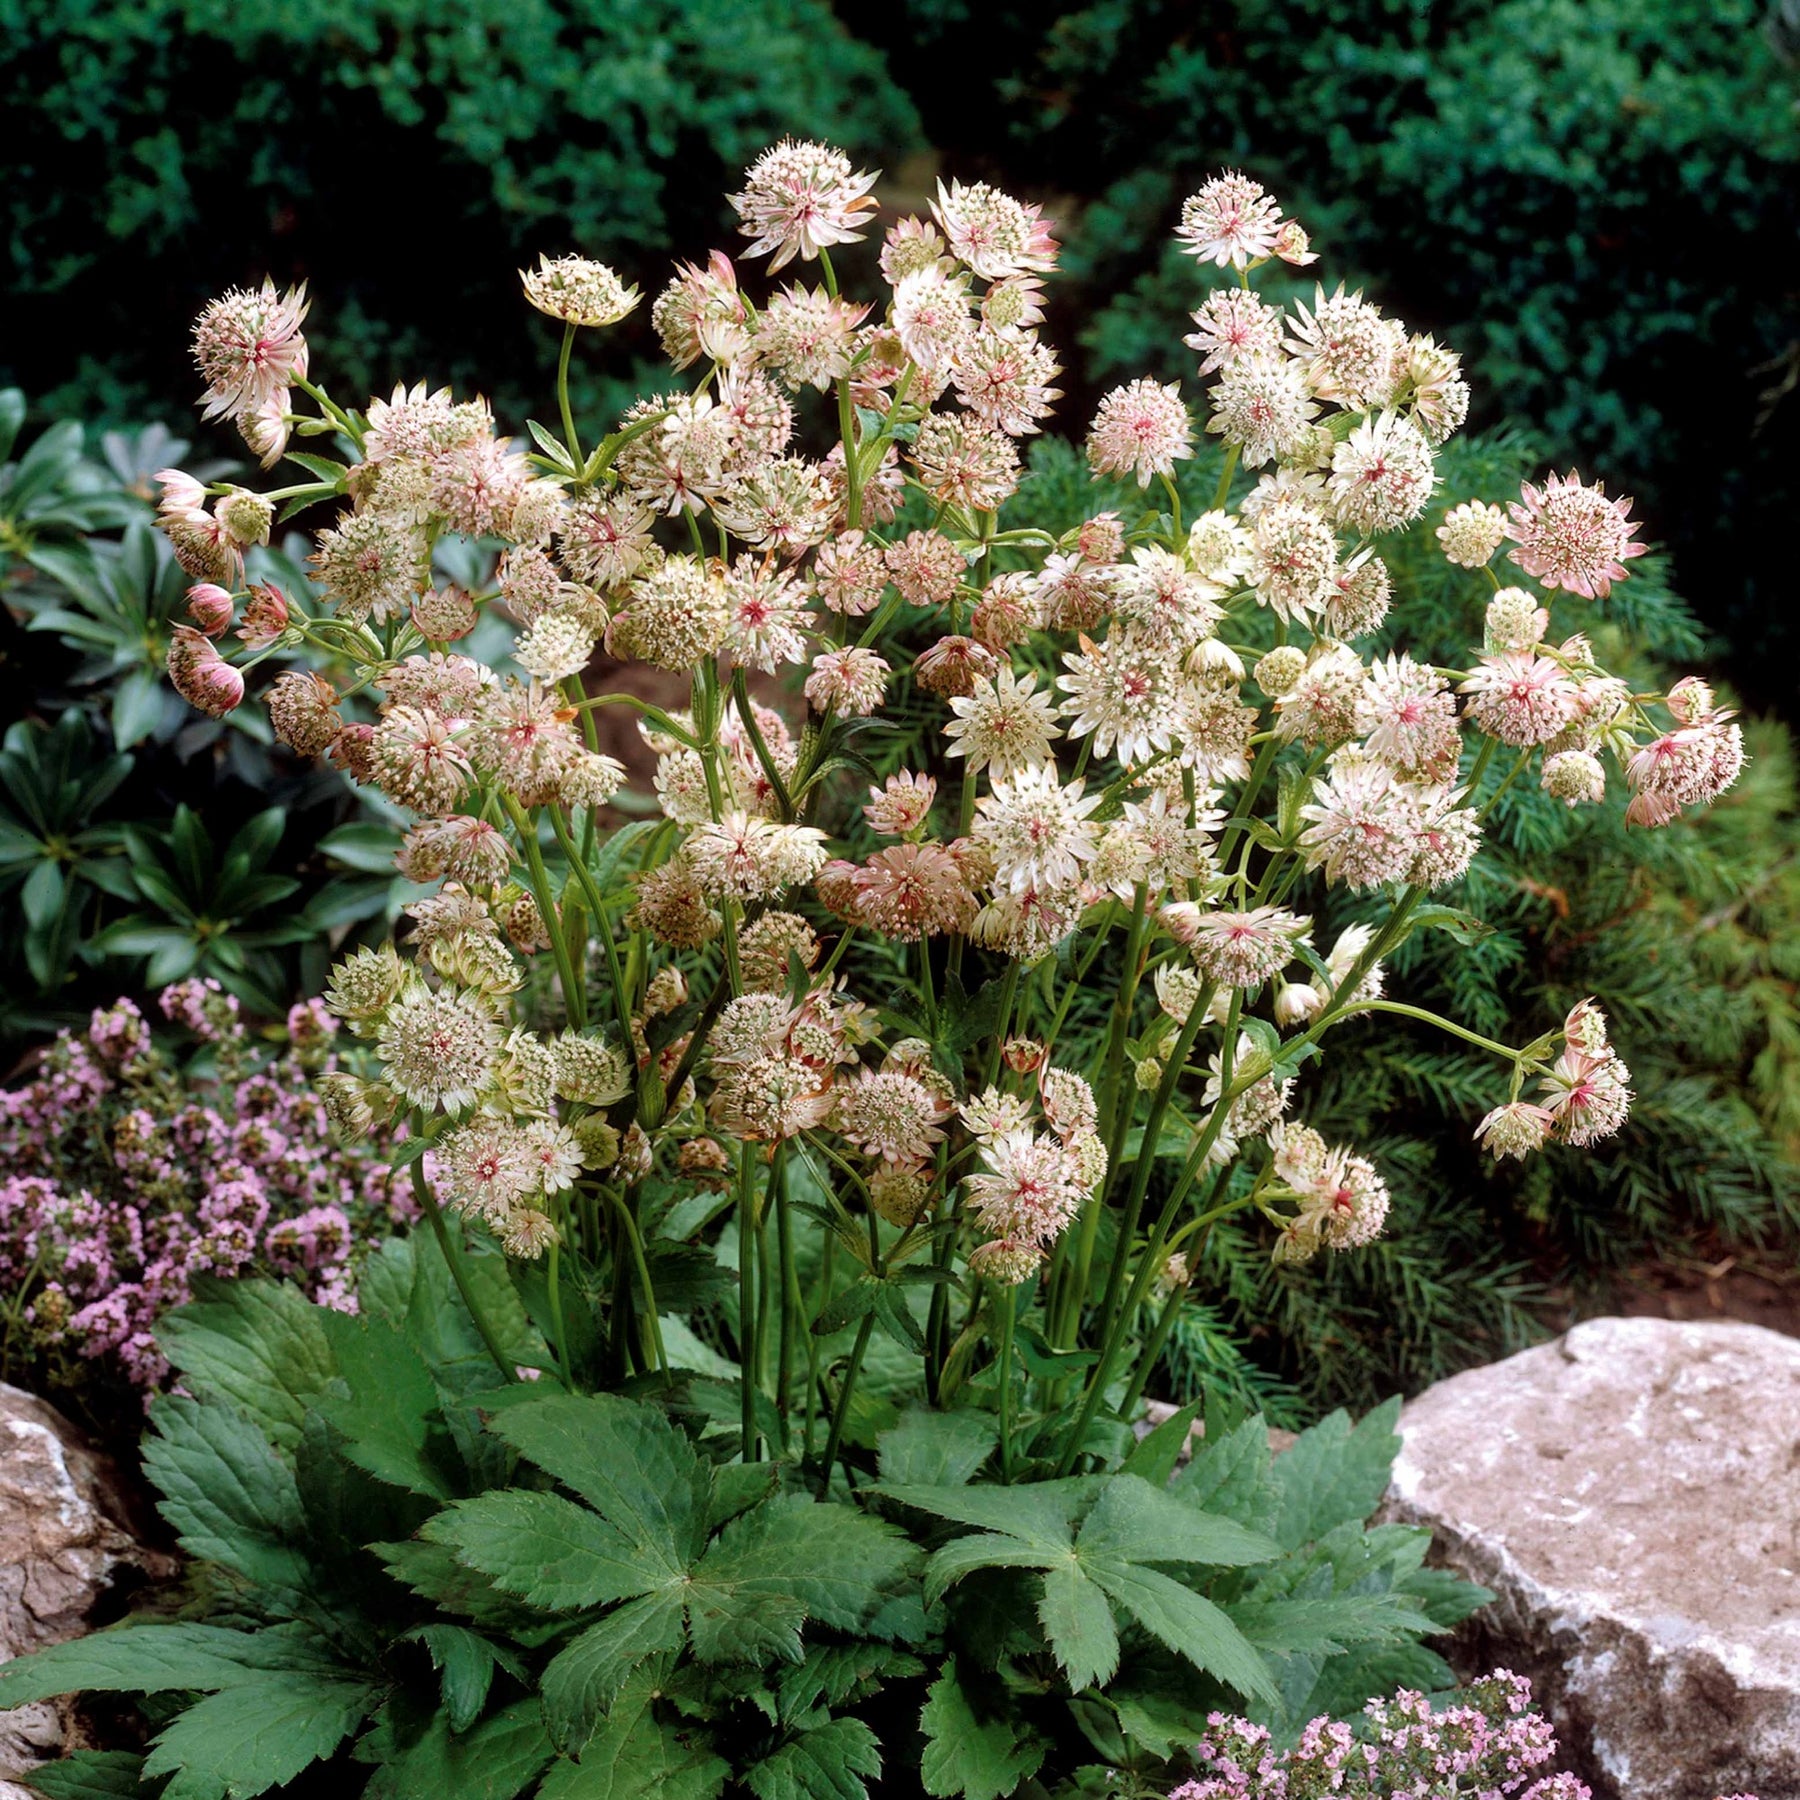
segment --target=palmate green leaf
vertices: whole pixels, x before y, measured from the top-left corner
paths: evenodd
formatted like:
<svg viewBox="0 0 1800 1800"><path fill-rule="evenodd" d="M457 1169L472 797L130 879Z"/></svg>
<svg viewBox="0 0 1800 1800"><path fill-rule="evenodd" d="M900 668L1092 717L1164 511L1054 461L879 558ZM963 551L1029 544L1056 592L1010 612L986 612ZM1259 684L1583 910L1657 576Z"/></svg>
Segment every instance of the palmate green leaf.
<svg viewBox="0 0 1800 1800"><path fill-rule="evenodd" d="M864 1777L879 1777L882 1764L879 1743L873 1730L859 1719L837 1718L800 1734L745 1771L741 1779L758 1800L868 1800Z"/></svg>
<svg viewBox="0 0 1800 1800"><path fill-rule="evenodd" d="M878 1440L878 1465L882 1483L891 1485L960 1486L969 1482L994 1450L998 1440L997 1424L991 1414L973 1411L939 1411L921 1405L905 1409L898 1424Z"/></svg>
<svg viewBox="0 0 1800 1800"><path fill-rule="evenodd" d="M1272 1474L1266 1422L1254 1416L1218 1438L1203 1437L1187 1467L1176 1475L1170 1490L1179 1500L1214 1515L1230 1517L1245 1525L1273 1518L1280 1494Z"/></svg>
<svg viewBox="0 0 1800 1800"><path fill-rule="evenodd" d="M293 1470L283 1461L268 1438L252 1421L222 1405L205 1405L187 1396L164 1396L151 1409L152 1430L142 1454L147 1477L160 1496L157 1507L189 1554L232 1570L256 1586L291 1601L306 1596L315 1581L314 1570L306 1548L306 1524Z"/></svg>
<svg viewBox="0 0 1800 1800"><path fill-rule="evenodd" d="M291 1672L225 1688L184 1709L158 1736L144 1763L144 1776L170 1775L162 1800L248 1800L289 1781L314 1762L332 1754L366 1714L377 1691L370 1684L331 1680L315 1675Z"/></svg>
<svg viewBox="0 0 1800 1800"><path fill-rule="evenodd" d="M713 1751L698 1729L668 1725L654 1716L651 1681L641 1676L629 1683L603 1726L576 1760L561 1757L546 1774L536 1800L679 1800L717 1800L730 1773L730 1765Z"/></svg>
<svg viewBox="0 0 1800 1800"><path fill-rule="evenodd" d="M1219 1607L1174 1579L1150 1567L1096 1559L1083 1563L1094 1581L1157 1640L1240 1693L1270 1704L1280 1698L1266 1663Z"/></svg>
<svg viewBox="0 0 1800 1800"><path fill-rule="evenodd" d="M955 1658L947 1658L942 1672L929 1690L919 1723L926 1740L920 1766L923 1791L942 1800L1005 1800L1042 1765L1047 1747L1041 1739L1020 1730L1016 1715L1004 1712L989 1716L980 1715L963 1685Z"/></svg>
<svg viewBox="0 0 1800 1800"><path fill-rule="evenodd" d="M535 1779L554 1753L537 1698L529 1695L486 1718L464 1733L453 1733L443 1711L434 1712L423 1734L397 1753L384 1744L378 1748L379 1765L364 1789L360 1800L515 1800ZM372 1747L365 1745L358 1753L366 1755Z"/></svg>
<svg viewBox="0 0 1800 1800"><path fill-rule="evenodd" d="M280 1449L291 1453L298 1443L305 1413L339 1371L324 1320L333 1314L311 1302L294 1283L252 1279L228 1281L204 1279L195 1282L196 1300L165 1316L156 1330L157 1341L183 1379L183 1385L200 1400L221 1402L253 1420Z"/></svg>
<svg viewBox="0 0 1800 1800"><path fill-rule="evenodd" d="M643 1596L615 1609L572 1641L544 1670L541 1685L544 1708L553 1735L561 1746L579 1752L615 1703L627 1680L647 1658L679 1652L683 1644L683 1600L680 1591L671 1590Z"/></svg>
<svg viewBox="0 0 1800 1800"><path fill-rule="evenodd" d="M0 1711L71 1692L156 1692L187 1689L207 1691L264 1680L271 1671L287 1671L324 1677L346 1673L301 1630L289 1625L251 1632L200 1623L175 1622L117 1627L18 1657L0 1668Z"/></svg>
<svg viewBox="0 0 1800 1800"><path fill-rule="evenodd" d="M1400 1441L1394 1430L1401 1406L1397 1396L1374 1410L1353 1427L1344 1411L1335 1412L1302 1434L1272 1468L1281 1501L1273 1532L1284 1548L1294 1549L1322 1537L1341 1524L1366 1520L1385 1494Z"/></svg>
<svg viewBox="0 0 1800 1800"><path fill-rule="evenodd" d="M499 1489L455 1504L429 1521L421 1534L429 1541L450 1546L462 1562L491 1578L498 1587L545 1611L558 1611L600 1605L636 1597L669 1582L668 1570L658 1559L645 1560L634 1543L599 1515L555 1494Z"/></svg>
<svg viewBox="0 0 1800 1800"><path fill-rule="evenodd" d="M791 1723L820 1708L855 1704L879 1690L884 1682L922 1674L924 1665L909 1652L865 1640L848 1643L809 1645L800 1665L778 1672L773 1687L780 1721Z"/></svg>
<svg viewBox="0 0 1800 1800"><path fill-rule="evenodd" d="M1117 1671L1119 1660L1119 1637L1106 1594L1071 1560L1050 1567L1044 1574L1038 1616L1054 1657L1075 1692L1090 1686L1104 1686Z"/></svg>
<svg viewBox="0 0 1800 1800"><path fill-rule="evenodd" d="M523 1643L545 1640L563 1628L502 1591L488 1577L460 1562L451 1545L414 1539L374 1543L367 1546L396 1580L441 1610L471 1619L476 1625Z"/></svg>
<svg viewBox="0 0 1800 1800"><path fill-rule="evenodd" d="M424 1647L441 1676L441 1698L452 1731L464 1731L485 1706L495 1670L503 1668L521 1682L528 1679L526 1668L512 1651L466 1626L436 1621L405 1633L403 1641L416 1641Z"/></svg>
<svg viewBox="0 0 1800 1800"><path fill-rule="evenodd" d="M980 1487L881 1483L873 1490L889 1499L948 1520L1011 1535L1040 1550L1067 1550L1073 1541L1072 1522L1094 1498L1105 1477L1076 1477L1015 1487Z"/></svg>
<svg viewBox="0 0 1800 1800"><path fill-rule="evenodd" d="M1122 1473L1111 1477L1081 1528L1078 1545L1083 1558L1093 1555L1133 1562L1185 1562L1223 1566L1254 1565L1279 1557L1281 1547L1273 1540L1238 1523L1185 1504L1136 1475Z"/></svg>
<svg viewBox="0 0 1800 1800"><path fill-rule="evenodd" d="M690 1589L690 1627L696 1602L704 1605L726 1593L752 1600L761 1597L772 1605L789 1596L811 1617L842 1631L887 1635L897 1628L884 1604L918 1561L918 1551L898 1528L850 1506L788 1495L760 1506L729 1524L692 1570Z"/></svg>
<svg viewBox="0 0 1800 1800"><path fill-rule="evenodd" d="M710 1479L687 1437L658 1410L616 1395L554 1396L510 1407L495 1419L493 1429L519 1452L581 1496L633 1544L640 1561L673 1580L702 1548L711 1493Z"/></svg>
<svg viewBox="0 0 1800 1800"><path fill-rule="evenodd" d="M340 1378L312 1403L339 1435L342 1455L377 1478L430 1498L449 1500L453 1492L443 1471L427 1452L438 1410L438 1393L427 1366L402 1335L383 1322L318 1307Z"/></svg>
<svg viewBox="0 0 1800 1800"><path fill-rule="evenodd" d="M21 1778L26 1786L44 1800L140 1800L143 1757L139 1752L79 1750L30 1771Z"/></svg>
<svg viewBox="0 0 1800 1800"><path fill-rule="evenodd" d="M987 1568L1015 1568L1043 1570L1073 1563L1074 1549L1036 1546L1005 1533L976 1533L954 1539L932 1554L926 1569L924 1591L927 1604L935 1604L950 1587L970 1573Z"/></svg>

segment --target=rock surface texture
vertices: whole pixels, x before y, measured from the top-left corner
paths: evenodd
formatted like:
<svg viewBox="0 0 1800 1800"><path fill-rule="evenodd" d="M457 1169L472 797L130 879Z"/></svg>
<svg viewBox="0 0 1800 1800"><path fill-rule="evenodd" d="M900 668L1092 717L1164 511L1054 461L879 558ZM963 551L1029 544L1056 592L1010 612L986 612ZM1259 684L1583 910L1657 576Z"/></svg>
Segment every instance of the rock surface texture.
<svg viewBox="0 0 1800 1800"><path fill-rule="evenodd" d="M1708 1800L1731 1793L1800 1800L1800 1342L1754 1326L1614 1318L1585 1322L1557 1341L1439 1383L1407 1406L1387 1516L1432 1527L1435 1559L1496 1591L1498 1601L1465 1627L1458 1658L1465 1669L1503 1665L1529 1676L1564 1745L1567 1761L1606 1800Z"/></svg>
<svg viewBox="0 0 1800 1800"><path fill-rule="evenodd" d="M126 1511L109 1468L54 1409L22 1390L0 1383L0 1662L28 1650L75 1637L88 1627L97 1606L116 1586L164 1576L173 1569L169 1558L142 1548L122 1522ZM8 1779L59 1753L67 1722L54 1704L42 1703L0 1713L0 1800L25 1794Z"/></svg>

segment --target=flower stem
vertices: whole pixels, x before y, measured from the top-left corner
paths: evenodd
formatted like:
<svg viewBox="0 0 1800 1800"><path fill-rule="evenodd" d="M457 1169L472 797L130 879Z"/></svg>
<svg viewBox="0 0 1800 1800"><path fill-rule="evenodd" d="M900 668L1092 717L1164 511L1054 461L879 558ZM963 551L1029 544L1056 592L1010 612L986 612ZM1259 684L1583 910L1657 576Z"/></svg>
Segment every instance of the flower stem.
<svg viewBox="0 0 1800 1800"><path fill-rule="evenodd" d="M440 1205L427 1180L421 1156L412 1163L412 1184L415 1197L430 1223L459 1294L493 1362L508 1384L519 1379L514 1366L501 1350L496 1336L470 1286L459 1248L449 1230Z"/></svg>
<svg viewBox="0 0 1800 1800"><path fill-rule="evenodd" d="M583 469L583 459L573 419L568 387L568 380L571 354L578 327L573 321L566 324L559 359L557 377L557 394L567 448L575 470Z"/></svg>
<svg viewBox="0 0 1800 1800"><path fill-rule="evenodd" d="M1013 1455L1011 1433L1012 1371L1016 1305L1016 1289L1011 1283L1001 1284L999 1294L1000 1332L996 1363L998 1428L1002 1484L1010 1484L1012 1479Z"/></svg>

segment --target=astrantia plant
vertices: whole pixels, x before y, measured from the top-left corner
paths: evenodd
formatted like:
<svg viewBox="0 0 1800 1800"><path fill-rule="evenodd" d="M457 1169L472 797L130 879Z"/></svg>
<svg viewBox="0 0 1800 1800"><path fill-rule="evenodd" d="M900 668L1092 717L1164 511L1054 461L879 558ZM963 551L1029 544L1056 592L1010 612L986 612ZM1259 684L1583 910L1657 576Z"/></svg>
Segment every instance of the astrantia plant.
<svg viewBox="0 0 1800 1800"><path fill-rule="evenodd" d="M336 1145L312 1080L332 1068L336 1024L316 1001L294 1008L278 1041L260 1040L247 1029L236 1001L214 983L192 978L162 991L156 1030L129 998L95 1012L85 1034L64 1033L46 1050L28 1082L0 1093L0 1263L7 1289L1 1357L8 1379L28 1378L104 1412L108 1387L157 1391L169 1373L154 1328L209 1278L274 1273L293 1281L309 1299L331 1306L354 1306L354 1268L370 1247L416 1213L406 1189L396 1186L388 1144Z"/></svg>
<svg viewBox="0 0 1800 1800"><path fill-rule="evenodd" d="M983 184L954 184L884 234L879 298L850 298L831 257L869 230L872 180L826 146L778 145L734 197L750 248L791 279L756 296L725 253L678 271L652 316L685 389L644 399L596 443L572 416L566 372L584 320L618 317L635 296L610 270L569 258L525 277L532 304L563 324L558 429L530 423L531 452L498 435L486 405L416 386L352 412L311 381L299 295L235 294L208 310L198 340L208 399L267 457L297 436L330 438L346 461L300 456L309 481L261 495L165 474L162 525L199 589L170 674L203 711L236 708L263 656L302 643L352 657L378 716L346 724L340 693L310 673L283 673L264 695L277 733L417 814L399 868L428 885L406 942L342 961L325 998L364 1050L322 1093L347 1135L406 1122L418 1199L506 1383L520 1361L470 1273L498 1245L544 1338L537 1379L575 1391L620 1386L671 1412L715 1459L775 1465L778 1481L897 1517L933 1552L923 1591L939 1674L924 1714L927 1791L988 1795L1171 1754L1199 1697L1243 1695L1286 1730L1317 1691L1335 1713L1372 1691L1356 1646L1431 1629L1414 1538L1376 1535L1312 1502L1306 1457L1286 1480L1215 1414L1204 1472L1167 1487L1186 1423L1139 1458L1128 1429L1214 1224L1260 1214L1283 1262L1352 1252L1381 1233L1389 1194L1372 1162L1304 1125L1301 1079L1337 1024L1371 1012L1433 1017L1384 993L1383 962L1414 931L1475 925L1440 898L1467 869L1497 794L1532 777L1573 805L1603 792L1610 759L1648 825L1720 793L1742 762L1738 730L1698 682L1641 694L1600 668L1584 635L1549 641L1552 592L1600 603L1637 551L1626 505L1572 475L1522 492L1517 508L1429 518L1436 452L1468 405L1455 355L1340 287L1282 317L1250 285L1268 258L1315 262L1302 229L1241 175L1210 181L1182 212L1183 246L1236 282L1195 300L1204 390L1133 381L1104 400L1086 444L1093 472L1143 496L1057 537L1033 524L1018 444L1051 418L1058 362L1037 331L1058 247L1039 211ZM1440 1019L1499 1063L1484 1141L1498 1155L1594 1145L1623 1122L1631 1087L1597 1004L1516 1049ZM1485 636L1454 669L1369 646L1389 608L1383 539L1442 528L1444 550L1487 600ZM312 592L243 591L242 556L279 507L342 500L317 536ZM597 748L601 705L638 713L661 818L613 823L626 769ZM888 718L924 711L944 733L942 760L870 785L865 754ZM1123 974L1092 1057L1064 1048L1067 1011L1105 946L1122 943ZM433 589L433 550L453 535L501 546L491 592ZM1226 446L1212 503L1188 519L1174 477L1206 429ZM1372 922L1317 942L1309 909L1326 883L1381 900ZM656 1638L611 1638L600 1694L683 1639L670 1613ZM455 644L495 608L518 627L510 667L459 654ZM598 648L647 667L638 685L590 697L581 674ZM496 1550L449 1524L427 1535L497 1581ZM239 606L259 620L248 657L227 651Z"/></svg>

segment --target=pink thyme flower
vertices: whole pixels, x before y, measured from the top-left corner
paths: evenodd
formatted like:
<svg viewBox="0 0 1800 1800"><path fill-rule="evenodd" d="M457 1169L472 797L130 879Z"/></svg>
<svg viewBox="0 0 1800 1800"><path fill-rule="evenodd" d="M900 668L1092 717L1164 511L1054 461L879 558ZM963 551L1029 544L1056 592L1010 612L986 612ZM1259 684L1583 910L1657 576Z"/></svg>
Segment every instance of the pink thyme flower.
<svg viewBox="0 0 1800 1800"><path fill-rule="evenodd" d="M1522 503L1512 505L1507 533L1518 545L1509 558L1549 589L1561 589L1590 598L1605 598L1613 581L1626 578L1625 562L1646 552L1647 546L1632 540L1639 524L1629 519L1630 497L1608 499L1602 482L1585 487L1576 471L1563 479L1552 473L1542 489L1527 484L1522 487Z"/></svg>

